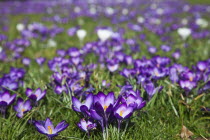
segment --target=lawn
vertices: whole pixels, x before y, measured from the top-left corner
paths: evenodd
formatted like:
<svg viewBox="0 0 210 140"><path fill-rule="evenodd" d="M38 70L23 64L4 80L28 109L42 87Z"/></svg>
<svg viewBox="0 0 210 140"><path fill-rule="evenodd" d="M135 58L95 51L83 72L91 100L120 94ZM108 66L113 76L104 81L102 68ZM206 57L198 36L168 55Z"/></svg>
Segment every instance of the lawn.
<svg viewBox="0 0 210 140"><path fill-rule="evenodd" d="M64 120L70 125L54 139L93 139L98 140L102 139L111 140L147 140L199 139L210 140L210 56L210 0L201 1L197 0L190 1L192 5L182 1L172 1L168 0L155 4L151 1L134 1L130 4L125 2L104 2L99 0L96 5L80 1L71 3L63 1L57 2L0 2L0 104L1 113L0 122L0 140L42 140L48 138L44 135L39 133L35 125L38 120L44 121L48 116L55 125ZM90 115L91 110L102 111L106 115L106 108L97 108L102 102L95 103L86 111L77 112L73 108L77 105L72 100L72 96L84 102L92 94L96 97L100 91L105 93L114 92L115 100L103 135L99 121ZM132 115L128 118L123 120L119 131L117 125L117 108L123 104L132 108ZM87 119L91 118L97 126L90 130L90 134L81 130L77 125L83 117ZM39 95L33 96L26 96L27 87L34 91L39 88L46 91L44 97L37 101ZM30 101L32 108L28 110L19 105L19 111L14 109L18 102L18 98ZM2 96L6 92L16 96L12 104L6 105ZM185 39L177 30L183 27L191 30L190 34ZM146 102L144 107L137 109L137 99L141 99ZM196 25L196 19L205 19L207 26L201 25ZM128 103L128 98L135 95L135 103ZM106 32L111 32L112 36L102 41ZM101 38L99 34L99 30L104 31ZM150 86L155 86L152 94ZM86 32L83 40L82 31ZM48 134L55 130L48 129ZM140 90L140 97L136 95ZM182 82L186 82L183 88ZM18 112L22 115L17 117ZM113 11L117 13L111 15ZM3 35L7 36L5 40ZM115 71L113 67L117 67Z"/></svg>

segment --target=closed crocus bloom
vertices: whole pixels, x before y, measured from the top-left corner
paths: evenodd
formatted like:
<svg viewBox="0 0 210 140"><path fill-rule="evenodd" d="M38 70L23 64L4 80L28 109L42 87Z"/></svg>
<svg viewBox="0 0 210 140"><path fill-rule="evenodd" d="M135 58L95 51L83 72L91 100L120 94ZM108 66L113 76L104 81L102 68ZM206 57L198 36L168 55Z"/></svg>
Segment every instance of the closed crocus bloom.
<svg viewBox="0 0 210 140"><path fill-rule="evenodd" d="M25 101L21 98L18 98L17 104L14 106L14 109L17 113L17 117L22 118L24 114L32 109L31 104L29 100L27 100L24 102Z"/></svg>
<svg viewBox="0 0 210 140"><path fill-rule="evenodd" d="M98 29L97 32L97 34L100 40L103 42L107 40L112 36L113 32L111 30L107 29Z"/></svg>
<svg viewBox="0 0 210 140"><path fill-rule="evenodd" d="M78 29L80 30L77 30L76 35L77 33L77 37L78 37L80 41L84 41L83 40L85 37L87 33L86 30L82 29Z"/></svg>
<svg viewBox="0 0 210 140"><path fill-rule="evenodd" d="M180 36L181 36L183 40L188 39L186 38L190 36L192 32L190 28L182 27L184 28L179 28L177 31Z"/></svg>
<svg viewBox="0 0 210 140"><path fill-rule="evenodd" d="M16 29L20 32L25 29L25 25L21 23L19 23L16 25Z"/></svg>
<svg viewBox="0 0 210 140"><path fill-rule="evenodd" d="M105 116L105 114L110 115L108 114L112 111L115 101L115 97L113 92L111 92L106 95L102 92L99 92L98 94L94 96L94 105L97 112L98 113L102 115L103 116Z"/></svg>
<svg viewBox="0 0 210 140"><path fill-rule="evenodd" d="M52 138L58 135L58 133L66 129L69 125L69 124L64 121L61 121L55 128L54 126L49 118L48 118L44 121L36 121L34 124L38 132L47 136L49 140L50 140L54 139Z"/></svg>

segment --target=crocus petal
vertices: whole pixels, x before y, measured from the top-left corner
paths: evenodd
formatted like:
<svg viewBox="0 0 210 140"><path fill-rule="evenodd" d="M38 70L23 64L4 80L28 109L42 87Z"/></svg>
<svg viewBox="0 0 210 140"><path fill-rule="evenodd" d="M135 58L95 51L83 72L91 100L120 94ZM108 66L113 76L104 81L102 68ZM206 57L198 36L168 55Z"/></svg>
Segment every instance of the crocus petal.
<svg viewBox="0 0 210 140"><path fill-rule="evenodd" d="M47 134L48 133L44 126L38 122L36 121L34 124L37 129L37 131L43 134Z"/></svg>
<svg viewBox="0 0 210 140"><path fill-rule="evenodd" d="M69 126L68 122L67 124L64 120L58 124L55 128L56 129L54 129L56 133L60 132L67 128Z"/></svg>
<svg viewBox="0 0 210 140"><path fill-rule="evenodd" d="M85 103L85 104L88 108L89 110L93 102L93 94L91 92L87 97Z"/></svg>
<svg viewBox="0 0 210 140"><path fill-rule="evenodd" d="M44 126L47 131L49 126L50 127L52 131L52 134L54 134L54 127L50 119L51 118L46 118L45 125ZM48 134L49 134L49 133L48 132Z"/></svg>
<svg viewBox="0 0 210 140"><path fill-rule="evenodd" d="M72 96L73 109L76 109L74 110L80 112L80 109L81 103L77 98L73 97Z"/></svg>
<svg viewBox="0 0 210 140"><path fill-rule="evenodd" d="M24 104L24 109L28 111L31 110L32 107L31 106L30 100L27 100Z"/></svg>
<svg viewBox="0 0 210 140"><path fill-rule="evenodd" d="M109 106L110 104L114 104L115 96L114 98L114 93L112 92L110 92L105 99L105 105Z"/></svg>
<svg viewBox="0 0 210 140"><path fill-rule="evenodd" d="M90 111L91 115L92 118L96 120L101 121L104 119L100 116L99 115L95 110L91 109Z"/></svg>
<svg viewBox="0 0 210 140"><path fill-rule="evenodd" d="M27 88L26 91L26 95L29 96L33 93L33 90L29 88Z"/></svg>
<svg viewBox="0 0 210 140"><path fill-rule="evenodd" d="M37 97L41 95L42 92L40 88L39 88L34 92L36 93L34 93Z"/></svg>

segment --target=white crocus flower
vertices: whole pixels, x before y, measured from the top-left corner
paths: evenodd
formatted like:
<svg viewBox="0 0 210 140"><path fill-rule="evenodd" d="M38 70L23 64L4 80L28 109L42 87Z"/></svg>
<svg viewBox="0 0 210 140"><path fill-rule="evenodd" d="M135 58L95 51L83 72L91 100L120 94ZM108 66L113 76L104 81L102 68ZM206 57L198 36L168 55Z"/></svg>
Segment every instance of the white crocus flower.
<svg viewBox="0 0 210 140"><path fill-rule="evenodd" d="M179 28L177 31L178 33L182 38L184 40L189 36L190 36L192 32L190 28L182 27L184 28Z"/></svg>
<svg viewBox="0 0 210 140"><path fill-rule="evenodd" d="M113 32L107 29L99 29L98 31L97 29L97 34L100 40L103 42L110 38L112 36Z"/></svg>
<svg viewBox="0 0 210 140"><path fill-rule="evenodd" d="M78 29L80 30L77 30L76 35L77 33L77 37L78 37L80 41L84 41L83 40L85 37L87 33L86 30L82 29Z"/></svg>
<svg viewBox="0 0 210 140"><path fill-rule="evenodd" d="M200 18L196 19L196 24L201 27L204 28L206 28L208 25L208 21L204 19Z"/></svg>
<svg viewBox="0 0 210 140"><path fill-rule="evenodd" d="M138 22L140 23L144 23L145 20L144 17L139 16L137 19Z"/></svg>
<svg viewBox="0 0 210 140"><path fill-rule="evenodd" d="M25 29L25 28L24 24L20 23L19 22L16 26L16 29L20 32Z"/></svg>
<svg viewBox="0 0 210 140"><path fill-rule="evenodd" d="M47 45L49 47L56 47L57 45L56 41L52 39L49 39Z"/></svg>

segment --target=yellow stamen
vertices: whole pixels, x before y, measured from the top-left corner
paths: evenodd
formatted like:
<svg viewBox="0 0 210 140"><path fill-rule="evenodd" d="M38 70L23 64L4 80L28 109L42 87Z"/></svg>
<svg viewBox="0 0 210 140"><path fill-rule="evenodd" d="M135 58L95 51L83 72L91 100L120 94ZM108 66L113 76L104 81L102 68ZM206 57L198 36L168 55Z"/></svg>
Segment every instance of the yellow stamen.
<svg viewBox="0 0 210 140"><path fill-rule="evenodd" d="M155 76L158 76L160 74L157 72L155 72Z"/></svg>
<svg viewBox="0 0 210 140"><path fill-rule="evenodd" d="M120 111L120 114L118 115L122 116L124 111Z"/></svg>
<svg viewBox="0 0 210 140"><path fill-rule="evenodd" d="M188 79L192 82L193 81L193 77L191 77Z"/></svg>
<svg viewBox="0 0 210 140"><path fill-rule="evenodd" d="M104 111L107 111L105 110L109 107L105 105L104 107Z"/></svg>
<svg viewBox="0 0 210 140"><path fill-rule="evenodd" d="M48 130L49 134L52 134L52 130L51 126L48 126Z"/></svg>
<svg viewBox="0 0 210 140"><path fill-rule="evenodd" d="M21 109L22 112L25 112L25 109Z"/></svg>

